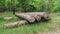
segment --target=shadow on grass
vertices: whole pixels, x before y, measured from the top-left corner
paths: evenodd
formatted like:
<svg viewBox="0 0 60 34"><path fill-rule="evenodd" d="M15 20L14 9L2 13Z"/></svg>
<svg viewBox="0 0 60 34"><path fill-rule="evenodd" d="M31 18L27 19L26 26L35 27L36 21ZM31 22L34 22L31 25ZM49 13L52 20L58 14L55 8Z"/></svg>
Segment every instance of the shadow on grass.
<svg viewBox="0 0 60 34"><path fill-rule="evenodd" d="M46 20L36 21L32 23L29 22L29 26L30 24L34 24L45 23L49 23L47 22L51 21L51 18L50 20Z"/></svg>

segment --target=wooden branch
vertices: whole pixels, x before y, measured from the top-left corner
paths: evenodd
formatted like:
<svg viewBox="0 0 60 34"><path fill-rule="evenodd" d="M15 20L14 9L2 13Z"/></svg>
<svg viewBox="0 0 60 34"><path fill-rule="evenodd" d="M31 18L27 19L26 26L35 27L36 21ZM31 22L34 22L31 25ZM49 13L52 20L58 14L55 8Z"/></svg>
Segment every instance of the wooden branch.
<svg viewBox="0 0 60 34"><path fill-rule="evenodd" d="M21 21L16 22L5 24L4 23L4 28L10 28L17 27L21 25L29 23L25 20L23 20Z"/></svg>

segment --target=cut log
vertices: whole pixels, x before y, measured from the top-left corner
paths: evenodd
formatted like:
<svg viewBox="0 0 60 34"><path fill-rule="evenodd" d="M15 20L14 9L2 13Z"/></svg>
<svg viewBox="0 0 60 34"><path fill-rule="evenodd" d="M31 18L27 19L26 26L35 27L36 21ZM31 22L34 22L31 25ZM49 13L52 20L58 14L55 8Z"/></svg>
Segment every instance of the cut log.
<svg viewBox="0 0 60 34"><path fill-rule="evenodd" d="M35 20L36 18L38 22L39 21L43 19L44 20L50 20L51 19L49 14L45 12L34 12L30 13L27 13L35 17ZM37 17L34 16L37 15Z"/></svg>
<svg viewBox="0 0 60 34"><path fill-rule="evenodd" d="M21 25L29 23L25 20L21 20L23 21L20 21L12 23L4 24L4 28L10 28L17 27Z"/></svg>
<svg viewBox="0 0 60 34"><path fill-rule="evenodd" d="M34 22L35 22L35 18L27 14L21 13L22 14L17 14L15 15L26 20L31 23Z"/></svg>
<svg viewBox="0 0 60 34"><path fill-rule="evenodd" d="M25 13L18 13L17 15L17 13L15 14L21 18L28 20L29 22L34 21L33 22L37 20L38 21L43 20L41 19L49 20L50 19L50 15L48 13L44 12L29 12ZM34 17L36 19L31 19L31 17ZM24 16L26 17L21 17ZM28 15L28 16L27 17L27 15ZM27 18L28 17L30 18ZM31 20L32 21L30 21L30 20Z"/></svg>

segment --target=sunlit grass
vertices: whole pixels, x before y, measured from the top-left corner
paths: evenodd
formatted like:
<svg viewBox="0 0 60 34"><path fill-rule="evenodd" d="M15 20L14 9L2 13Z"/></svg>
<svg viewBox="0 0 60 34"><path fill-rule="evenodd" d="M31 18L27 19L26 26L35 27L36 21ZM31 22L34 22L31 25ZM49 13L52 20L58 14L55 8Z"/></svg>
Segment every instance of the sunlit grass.
<svg viewBox="0 0 60 34"><path fill-rule="evenodd" d="M6 28L8 29L4 29L3 25L6 23L14 22L22 20L18 18L14 18L15 16L11 13L13 12L7 12L9 13L5 13L0 16L0 34L33 34L31 33L37 34L37 32L39 32L49 31L53 30L55 28L53 24L56 23L59 25L58 23L60 22L57 18L59 18L60 16L54 15L56 14L51 13L52 15L51 16L51 20L47 22L38 22L40 23L36 22L36 24L29 24L20 26L16 28L10 28L12 29ZM6 20L2 19L6 16L9 16L14 17L10 20Z"/></svg>

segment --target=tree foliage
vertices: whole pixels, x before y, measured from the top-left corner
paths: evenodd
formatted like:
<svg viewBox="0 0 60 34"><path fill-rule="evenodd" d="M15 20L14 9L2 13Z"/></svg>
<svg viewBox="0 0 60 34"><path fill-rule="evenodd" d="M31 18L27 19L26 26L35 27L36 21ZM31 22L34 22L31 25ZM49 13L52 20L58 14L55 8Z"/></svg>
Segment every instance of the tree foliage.
<svg viewBox="0 0 60 34"><path fill-rule="evenodd" d="M46 11L55 12L59 12L60 10L60 0L0 0L0 11L10 10L15 7L16 10L19 11L29 12L36 11Z"/></svg>

